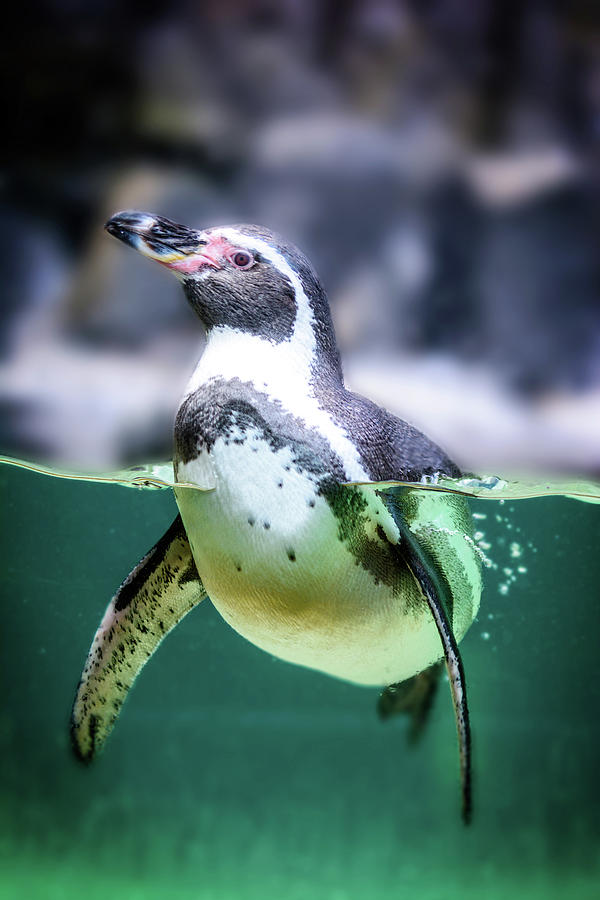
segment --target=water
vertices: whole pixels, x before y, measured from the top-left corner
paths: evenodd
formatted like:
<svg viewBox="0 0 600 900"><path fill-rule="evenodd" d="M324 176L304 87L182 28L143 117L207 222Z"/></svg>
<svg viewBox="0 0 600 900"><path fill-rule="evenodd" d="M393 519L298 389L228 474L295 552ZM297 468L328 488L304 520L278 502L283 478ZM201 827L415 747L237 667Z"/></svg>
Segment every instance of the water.
<svg viewBox="0 0 600 900"><path fill-rule="evenodd" d="M191 898L195 900L279 898L418 898L596 898L600 875L598 623L599 511L595 505L557 496L517 501L504 490L504 503L472 499L478 543L488 562L480 614L461 646L469 688L474 737L475 809L472 827L460 823L455 731L448 689L439 692L428 729L419 746L407 747L404 722L380 723L375 714L376 691L352 686L272 659L235 634L208 604L200 604L168 638L140 677L101 759L88 769L73 760L67 739L70 706L83 661L102 612L119 581L169 524L176 512L171 491L131 491L117 486L51 478L4 466L0 471L2 496L4 621L2 651L0 896L8 898ZM596 485L587 486L590 500L598 496Z"/></svg>

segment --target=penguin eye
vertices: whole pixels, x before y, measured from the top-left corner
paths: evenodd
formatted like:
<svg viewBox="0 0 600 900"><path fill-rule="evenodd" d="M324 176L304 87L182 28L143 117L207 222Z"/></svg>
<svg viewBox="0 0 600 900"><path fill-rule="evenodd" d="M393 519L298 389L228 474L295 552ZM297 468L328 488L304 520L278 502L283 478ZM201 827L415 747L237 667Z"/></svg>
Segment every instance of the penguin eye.
<svg viewBox="0 0 600 900"><path fill-rule="evenodd" d="M248 269L255 263L254 257L248 251L242 250L237 250L231 255L230 259L235 266L240 269Z"/></svg>

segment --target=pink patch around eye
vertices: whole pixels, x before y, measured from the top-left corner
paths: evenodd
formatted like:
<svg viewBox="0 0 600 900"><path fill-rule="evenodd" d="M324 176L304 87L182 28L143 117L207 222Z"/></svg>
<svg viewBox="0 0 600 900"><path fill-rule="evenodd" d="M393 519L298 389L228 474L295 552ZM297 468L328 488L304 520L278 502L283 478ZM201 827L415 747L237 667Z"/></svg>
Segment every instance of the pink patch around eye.
<svg viewBox="0 0 600 900"><path fill-rule="evenodd" d="M192 274L203 268L210 267L219 268L218 264L208 256L198 255L197 256L187 257L177 261L164 263L167 267L176 271L186 274Z"/></svg>
<svg viewBox="0 0 600 900"><path fill-rule="evenodd" d="M176 261L164 263L165 265L173 270L186 274L193 274L204 268L210 267L217 268L221 268L222 262L226 255L232 248L227 239L220 235L208 239L208 244L203 248L204 252L195 254Z"/></svg>

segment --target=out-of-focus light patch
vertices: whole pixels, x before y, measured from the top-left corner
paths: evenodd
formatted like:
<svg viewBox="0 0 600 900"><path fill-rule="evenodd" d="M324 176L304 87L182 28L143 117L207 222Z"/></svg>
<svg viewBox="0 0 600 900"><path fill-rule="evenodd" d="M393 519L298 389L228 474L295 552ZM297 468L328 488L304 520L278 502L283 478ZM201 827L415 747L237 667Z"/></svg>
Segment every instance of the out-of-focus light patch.
<svg viewBox="0 0 600 900"><path fill-rule="evenodd" d="M389 235L384 247L384 256L391 272L395 277L398 288L410 291L415 291L423 288L432 272L431 258L422 235L417 227L398 230Z"/></svg>
<svg viewBox="0 0 600 900"><path fill-rule="evenodd" d="M537 197L571 182L582 174L582 168L578 160L561 145L549 145L525 152L509 152L484 155L464 155L464 170L468 179L478 194L488 206L500 208L508 207L517 203L524 204Z"/></svg>

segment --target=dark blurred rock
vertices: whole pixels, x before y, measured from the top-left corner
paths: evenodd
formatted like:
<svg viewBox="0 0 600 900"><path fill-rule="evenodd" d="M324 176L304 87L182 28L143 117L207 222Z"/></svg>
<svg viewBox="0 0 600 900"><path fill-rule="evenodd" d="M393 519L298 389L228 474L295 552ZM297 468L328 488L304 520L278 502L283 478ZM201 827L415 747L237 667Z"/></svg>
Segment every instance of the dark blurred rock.
<svg viewBox="0 0 600 900"><path fill-rule="evenodd" d="M521 394L537 396L560 390L578 393L597 384L600 343L600 261L597 250L598 222L598 198L588 184L572 184L490 217L477 266L481 336L479 357L492 367L501 379Z"/></svg>
<svg viewBox="0 0 600 900"><path fill-rule="evenodd" d="M37 219L17 208L5 205L0 212L0 268L2 272L2 289L0 297L1 320L0 331L0 357L10 356L21 335L31 327L33 322L52 315L52 309L57 307L67 285L70 260L62 238L42 220Z"/></svg>

